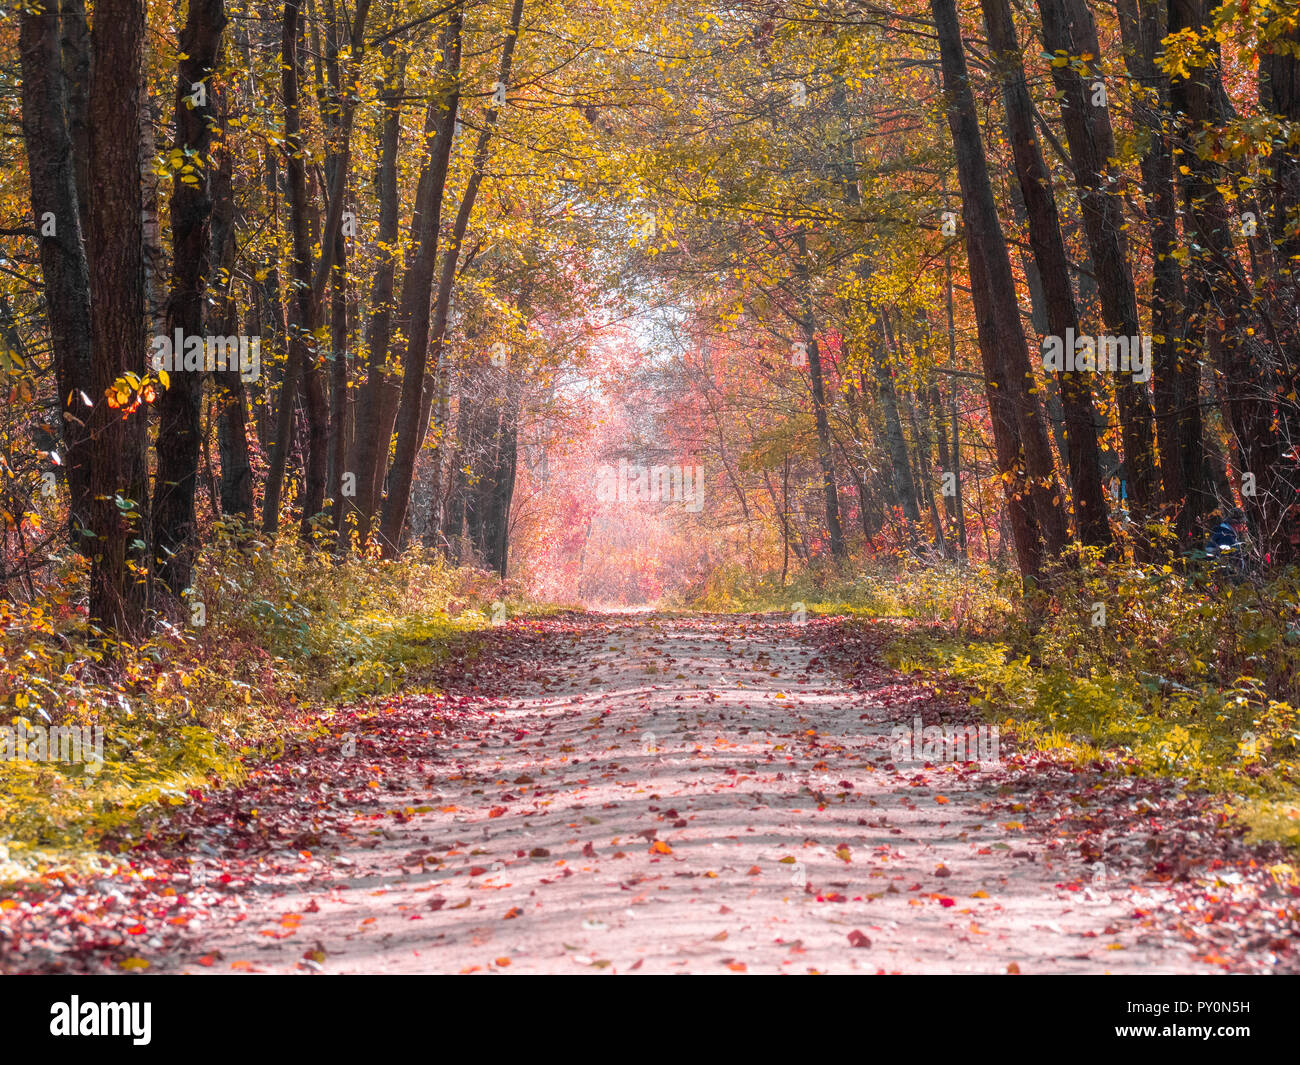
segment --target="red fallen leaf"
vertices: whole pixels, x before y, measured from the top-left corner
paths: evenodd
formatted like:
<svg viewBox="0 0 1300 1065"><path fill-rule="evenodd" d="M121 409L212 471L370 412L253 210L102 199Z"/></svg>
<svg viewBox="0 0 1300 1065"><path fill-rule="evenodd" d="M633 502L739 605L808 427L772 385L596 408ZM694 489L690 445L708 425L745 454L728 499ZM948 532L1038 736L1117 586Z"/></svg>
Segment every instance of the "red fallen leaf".
<svg viewBox="0 0 1300 1065"><path fill-rule="evenodd" d="M748 870L746 875L753 876L760 875L762 871L760 867L755 865Z"/></svg>
<svg viewBox="0 0 1300 1065"><path fill-rule="evenodd" d="M487 867L479 866L472 866L468 874L472 877L482 875L488 871Z"/></svg>
<svg viewBox="0 0 1300 1065"><path fill-rule="evenodd" d="M589 858L596 858L597 854L592 843L589 841L584 846L582 850L582 856Z"/></svg>
<svg viewBox="0 0 1300 1065"><path fill-rule="evenodd" d="M503 816L507 811L506 807L497 806L492 808L489 812L489 818L497 818Z"/></svg>
<svg viewBox="0 0 1300 1065"><path fill-rule="evenodd" d="M207 967L211 967L217 958L212 954L208 954L198 958L198 963Z"/></svg>
<svg viewBox="0 0 1300 1065"><path fill-rule="evenodd" d="M951 907L955 905L955 901L953 898L940 896L938 900L943 907Z"/></svg>
<svg viewBox="0 0 1300 1065"><path fill-rule="evenodd" d="M519 917L522 913L521 909L517 907L511 907L509 911L504 915L504 919L514 919Z"/></svg>
<svg viewBox="0 0 1300 1065"><path fill-rule="evenodd" d="M628 968L631 970L636 970L640 969L643 963L643 959L639 959Z"/></svg>
<svg viewBox="0 0 1300 1065"><path fill-rule="evenodd" d="M309 913L316 913L320 911L320 908L316 900L312 899L304 909L304 912Z"/></svg>
<svg viewBox="0 0 1300 1065"><path fill-rule="evenodd" d="M859 930L854 930L848 934L848 938L850 946L868 948L872 945L871 939Z"/></svg>
<svg viewBox="0 0 1300 1065"><path fill-rule="evenodd" d="M442 908L446 904L446 899L441 896L434 896L429 900L428 905L430 909L436 911Z"/></svg>
<svg viewBox="0 0 1300 1065"><path fill-rule="evenodd" d="M136 935L140 935L146 933L146 927L142 924L136 924L127 930L129 934Z"/></svg>
<svg viewBox="0 0 1300 1065"><path fill-rule="evenodd" d="M934 875L941 878L948 877L952 875L951 871L944 865L940 864L935 870Z"/></svg>

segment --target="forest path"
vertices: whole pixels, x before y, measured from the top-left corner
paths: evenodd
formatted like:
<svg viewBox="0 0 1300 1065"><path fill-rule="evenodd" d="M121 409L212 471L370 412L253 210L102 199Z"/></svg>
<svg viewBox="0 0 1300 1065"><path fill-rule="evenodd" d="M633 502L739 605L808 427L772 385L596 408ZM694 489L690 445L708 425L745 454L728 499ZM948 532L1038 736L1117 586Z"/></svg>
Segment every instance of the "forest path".
<svg viewBox="0 0 1300 1065"><path fill-rule="evenodd" d="M401 755L408 780L393 775L359 807L339 813L346 833L225 887L204 875L190 946L150 971L508 972L1131 972L1214 971L1175 936L1143 928L1133 915L1159 909L1165 887L1111 876L1095 885L1095 865L994 812L1002 770L996 765L891 766L891 729L933 703L920 686L878 667L855 690L822 659L816 645L790 623L762 618L583 615L560 624L536 623L525 647L506 629L491 634L514 656L470 666L500 687L443 742ZM414 742L401 729L389 736L381 723L363 737L359 759L384 746ZM237 894L223 905L203 905L202 890Z"/></svg>

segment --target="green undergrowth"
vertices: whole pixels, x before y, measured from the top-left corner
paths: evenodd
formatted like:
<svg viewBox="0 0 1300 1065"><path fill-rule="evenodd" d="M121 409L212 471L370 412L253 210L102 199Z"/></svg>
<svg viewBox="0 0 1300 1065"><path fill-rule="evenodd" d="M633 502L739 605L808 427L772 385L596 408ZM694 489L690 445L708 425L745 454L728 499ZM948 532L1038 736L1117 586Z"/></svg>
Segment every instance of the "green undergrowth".
<svg viewBox="0 0 1300 1065"><path fill-rule="evenodd" d="M801 601L809 614L847 615L864 623L901 618L886 646L888 664L962 692L988 718L1012 724L1021 740L1089 762L1103 752L1119 757L1135 772L1168 776L1223 797L1225 807L1247 825L1252 838L1300 845L1300 575L1294 572L1233 583L1201 565L1118 565L1087 557L1078 565L1050 575L1040 588L1025 592L1016 577L978 566L900 564L864 575L820 570L786 586L760 576L719 574L700 599L712 609L793 611Z"/></svg>
<svg viewBox="0 0 1300 1065"><path fill-rule="evenodd" d="M79 563L67 562L31 602L0 601L0 727L0 816L0 883L63 871L96 869L109 861L95 850L98 838L167 805L184 801L186 792L241 780L249 763L293 736L326 728L330 708L402 691L430 690L434 672L468 632L490 625L493 602L502 602L509 615L546 611L525 599L520 588L481 571L450 567L437 556L412 553L395 563L361 558L338 563L287 535L273 542L245 530L224 528L198 561L185 608L171 621L158 618L147 641L106 643L90 639L84 616L85 575ZM49 744L50 729L94 727L78 757L66 734ZM102 762L89 741L102 735Z"/></svg>

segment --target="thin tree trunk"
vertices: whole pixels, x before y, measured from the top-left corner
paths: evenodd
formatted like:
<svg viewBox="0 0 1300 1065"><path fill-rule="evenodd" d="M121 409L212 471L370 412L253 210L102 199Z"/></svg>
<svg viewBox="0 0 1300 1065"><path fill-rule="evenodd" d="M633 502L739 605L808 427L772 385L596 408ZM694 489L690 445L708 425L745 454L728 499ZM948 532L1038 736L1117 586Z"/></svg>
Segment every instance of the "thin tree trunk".
<svg viewBox="0 0 1300 1065"><path fill-rule="evenodd" d="M812 298L811 279L808 268L806 235L801 225L797 233L798 258L796 268L801 304L799 321L807 351L814 416L818 445L818 456L821 470L826 522L832 557L838 561L847 557L847 550L842 530L839 507L838 492L831 441L825 383Z"/></svg>
<svg viewBox="0 0 1300 1065"><path fill-rule="evenodd" d="M249 451L245 383L237 369L214 373L218 394L218 448L221 468L220 489L220 514L250 522L253 512L253 482ZM213 333L229 336L253 332L240 327L239 307L234 294L235 230L233 187L233 161L223 137L219 163L213 175L212 245L215 259L220 265L220 282L224 287L224 296L210 328ZM225 92L219 94L222 129L226 128Z"/></svg>
<svg viewBox="0 0 1300 1065"><path fill-rule="evenodd" d="M315 335L320 301L313 283L311 225L306 172L306 149L302 142L299 92L300 74L300 0L286 0L282 25L282 91L285 113L285 161L290 218L293 288L289 326L289 354L281 403L292 397L299 377L306 406L307 426L306 464L301 509L301 536L310 539L313 518L323 509L328 461L329 416L326 394Z"/></svg>
<svg viewBox="0 0 1300 1065"><path fill-rule="evenodd" d="M386 102L380 138L379 160L375 180L379 211L377 240L380 250L370 294L370 315L367 331L367 375L359 393L356 409L355 440L347 468L355 474L357 494L351 512L356 516L358 540L363 544L369 539L373 518L377 509L396 404L386 398L398 392L385 367L392 339L393 304L399 230L398 151L400 140L405 56L394 55L390 44L385 53L386 71L379 93ZM345 525L341 533L341 548L347 548L350 535Z"/></svg>
<svg viewBox="0 0 1300 1065"><path fill-rule="evenodd" d="M1061 113L1080 201L1086 238L1098 287L1104 324L1112 336L1130 338L1141 335L1135 289L1128 254L1122 201L1111 176L1109 160L1116 155L1108 107L1092 104L1093 93L1074 64L1052 65L1052 77L1063 97ZM1146 384L1134 381L1132 373L1117 376L1116 392L1127 471L1128 490L1138 527L1138 548L1144 553L1145 525L1152 515L1158 483L1154 447L1153 415ZM1100 54L1096 28L1084 0L1038 0L1047 50L1075 56Z"/></svg>
<svg viewBox="0 0 1300 1065"><path fill-rule="evenodd" d="M963 223L979 337L999 469L1002 476L1020 571L1026 579L1038 576L1045 553L1056 557L1065 548L1068 536L1047 433L1021 330L1009 255L998 217L963 52L955 0L930 0L938 35L949 126L952 134L963 200Z"/></svg>
<svg viewBox="0 0 1300 1065"><path fill-rule="evenodd" d="M1007 0L981 0L992 56L999 71L1015 170L1028 221L1030 242L1042 291L1048 330L1062 344L1077 331L1078 324L1068 270L1068 261L1050 178L1034 131L1032 106L1011 11ZM1080 541L1086 545L1107 547L1112 541L1101 475L1097 420L1089 378L1082 373L1066 371L1063 365L1058 375L1066 433L1066 456Z"/></svg>
<svg viewBox="0 0 1300 1065"><path fill-rule="evenodd" d="M1203 130L1222 118L1217 45L1208 49L1206 64L1186 77L1171 78L1171 101L1181 116L1180 132L1185 224L1193 250L1188 265L1188 304L1194 337L1201 334L1212 356L1224 408L1224 419L1232 437L1238 475L1250 474L1255 482L1255 493L1243 492L1243 502L1256 542L1271 562L1290 562L1300 548L1294 535L1296 491L1283 459L1275 419L1275 396L1264 367L1257 327L1262 323L1250 312L1250 294L1232 241L1228 209L1219 187L1220 166L1200 152L1198 140ZM1170 32L1202 31L1209 19L1206 0L1171 0Z"/></svg>
<svg viewBox="0 0 1300 1065"><path fill-rule="evenodd" d="M401 398L395 425L397 441L382 512L380 532L381 549L387 557L394 557L398 550L407 509L417 452L424 439L420 420L429 349L430 306L438 244L438 230L460 95L461 8L454 9L442 37L444 85L432 96L429 107L433 118L434 140L431 157L422 176L425 207L420 217L415 263L404 281L402 307L402 332L406 339Z"/></svg>
<svg viewBox="0 0 1300 1065"><path fill-rule="evenodd" d="M902 508L910 539L914 544L920 517L917 488L909 462L907 442L904 435L893 371L888 321L884 309L880 308L876 312L879 316L878 329L881 340L878 356L872 360L877 394L885 424L885 438L893 475L893 485Z"/></svg>
<svg viewBox="0 0 1300 1065"><path fill-rule="evenodd" d="M464 239L488 159L490 143L501 111L494 92L493 103L487 110L473 154L470 175L455 218L449 243L443 255L443 262L438 284L433 320L431 361L435 371L423 390L418 426L419 441L423 441L427 433L433 403L438 395L445 368L446 335L453 289ZM514 0L498 66L498 84L502 91L509 85L514 53L525 0ZM434 463L432 491L435 499L441 494L441 461ZM393 514L406 508L390 494ZM388 543L395 539L388 533Z"/></svg>
<svg viewBox="0 0 1300 1065"><path fill-rule="evenodd" d="M1175 512L1175 531L1182 551L1199 545L1200 516L1208 508L1202 471L1204 460L1199 389L1199 352L1187 343L1182 272L1178 260L1177 204L1174 177L1169 78L1158 67L1157 58L1168 29L1167 0L1119 0L1118 7L1128 75L1155 96L1154 100L1135 96L1135 117L1148 133L1149 145L1140 162L1143 192L1150 221L1152 268L1153 391L1156 419L1156 443L1166 505Z"/></svg>

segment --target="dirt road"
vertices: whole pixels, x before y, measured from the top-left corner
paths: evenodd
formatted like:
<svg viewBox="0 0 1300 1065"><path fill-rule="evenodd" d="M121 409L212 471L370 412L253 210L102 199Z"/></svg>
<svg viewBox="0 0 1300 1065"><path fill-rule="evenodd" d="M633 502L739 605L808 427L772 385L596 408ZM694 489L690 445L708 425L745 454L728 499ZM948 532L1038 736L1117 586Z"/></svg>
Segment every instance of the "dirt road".
<svg viewBox="0 0 1300 1065"><path fill-rule="evenodd" d="M1145 843L1141 831L1114 833L1101 862L1017 816L1006 763L896 763L893 728L940 713L926 690L872 665L849 685L801 629L782 620L592 616L540 630L511 657L478 661L483 688L441 739L419 739L419 699L402 704L403 728L388 728L382 713L348 752L355 784L373 766L378 781L360 798L287 755L281 782L261 804L302 802L304 826L322 831L319 846L268 854L230 883L221 883L223 841L197 844L186 947L156 960L151 971L490 972L1221 972L1205 950L1146 916L1183 908L1175 887L1125 872ZM1034 809L1039 815L1071 803L1069 777L1044 775ZM1244 966L1258 970L1277 960L1261 947ZM320 811L329 807L335 831L322 827Z"/></svg>

